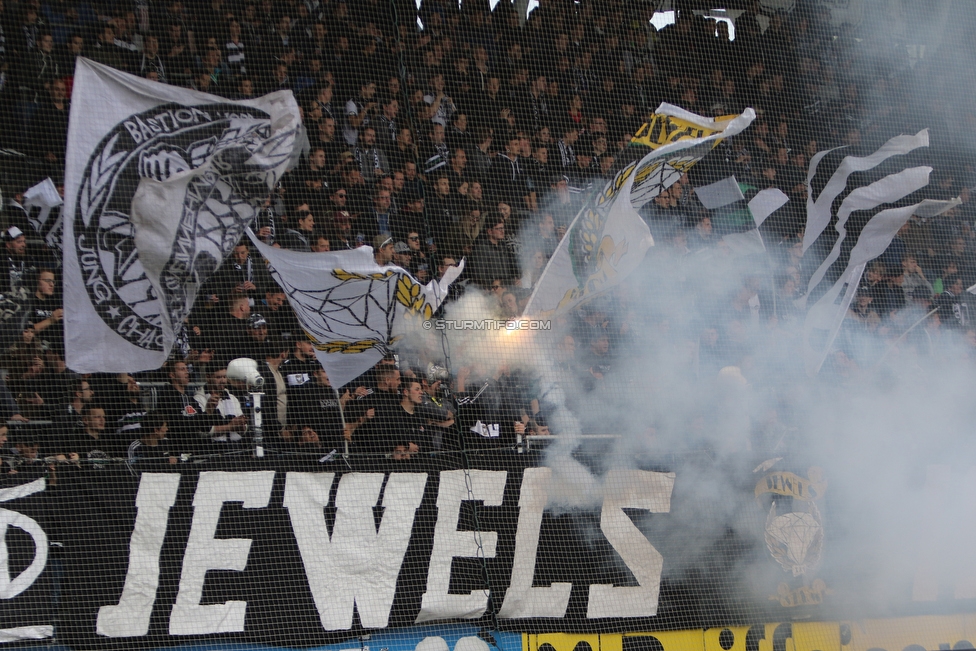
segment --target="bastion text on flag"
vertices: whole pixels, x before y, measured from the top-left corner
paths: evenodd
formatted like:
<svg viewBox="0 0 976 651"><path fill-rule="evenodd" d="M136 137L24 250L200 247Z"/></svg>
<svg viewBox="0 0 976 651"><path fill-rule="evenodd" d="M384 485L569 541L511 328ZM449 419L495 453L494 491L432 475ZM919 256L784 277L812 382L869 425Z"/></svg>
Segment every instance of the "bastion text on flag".
<svg viewBox="0 0 976 651"><path fill-rule="evenodd" d="M79 57L76 67L69 123L65 182L64 233L65 334L67 365L76 372L132 372L160 367L168 356L199 289L225 259L284 172L296 162L296 142L301 129L298 108L291 91L277 92L258 99L236 102L191 90L145 80Z"/></svg>

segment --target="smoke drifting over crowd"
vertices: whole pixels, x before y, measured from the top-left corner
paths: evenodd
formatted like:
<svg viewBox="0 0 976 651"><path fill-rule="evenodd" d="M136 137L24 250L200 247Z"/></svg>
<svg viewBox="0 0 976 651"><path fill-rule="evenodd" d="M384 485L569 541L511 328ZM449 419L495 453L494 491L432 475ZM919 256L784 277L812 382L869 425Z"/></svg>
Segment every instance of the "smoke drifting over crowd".
<svg viewBox="0 0 976 651"><path fill-rule="evenodd" d="M891 311L865 311L868 300L857 298L820 372L812 377L804 370L801 352L804 311L795 303L836 236L831 222L825 240L801 256L805 195L788 187L792 201L761 228L766 254L738 256L720 242L722 231L702 232L691 189L728 175L726 163L751 142L749 130L712 154L683 181L676 221L654 223L654 208L645 212L656 241L640 270L611 292L556 320L547 332L444 332L452 369L473 365L485 376L517 368L532 377L555 440L546 450L543 461L554 471L548 506L555 513L583 512L601 503L601 485L610 469L637 468L678 472L670 514L632 516L665 558L664 580L683 578L716 564L716 554L731 541L750 552L723 573L754 587L756 598L767 599L771 585L796 578L770 560L775 518L785 505L753 488L768 473L788 470L805 479L823 479L824 493L796 521L822 525L823 539L798 543L809 567L799 580L808 586L818 576L829 588L840 579L858 591L836 593L827 603L839 613L889 613L892 600L972 599L973 554L960 543L933 543L931 539L967 528L976 507L976 486L972 480L976 334L970 322L956 320L947 304L910 298ZM944 239L961 235L972 248L971 205L967 190L974 182L969 128L976 103L960 96L972 91L971 42L972 8L955 3L911 7L897 4L903 24L915 24L895 43L882 37L893 14L864 15L851 75L862 94L858 121L838 114L810 118L837 140L816 147L849 145L821 163L828 176L844 154L865 155L893 135L931 128L931 147L882 168L852 177L848 190L872 182L898 168L925 163L933 168L932 184L895 205L963 195L964 204L930 220L913 220L904 232L924 229ZM495 318L497 299L471 290L445 313L448 320ZM946 244L935 239L925 252L909 244L933 268ZM852 215L852 243L875 210ZM945 97L948 85L962 87L934 112L933 96ZM532 255L523 252L523 274L531 274ZM925 45L925 56L916 62L912 44ZM826 279L833 283L844 267L835 264ZM866 282L857 296L876 296ZM813 179L814 199L826 179ZM931 279L943 277L944 270L932 268Z"/></svg>

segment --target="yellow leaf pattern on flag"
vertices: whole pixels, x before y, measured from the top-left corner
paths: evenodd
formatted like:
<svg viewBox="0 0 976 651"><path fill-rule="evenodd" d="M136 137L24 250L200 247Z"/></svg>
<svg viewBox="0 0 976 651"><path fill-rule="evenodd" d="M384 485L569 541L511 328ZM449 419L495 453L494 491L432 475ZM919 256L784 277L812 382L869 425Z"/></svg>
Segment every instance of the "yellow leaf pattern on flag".
<svg viewBox="0 0 976 651"><path fill-rule="evenodd" d="M391 270L382 273L364 274L360 274L346 271L342 269L334 269L332 272L333 277L341 281L345 282L353 280L383 280L388 278L396 273Z"/></svg>

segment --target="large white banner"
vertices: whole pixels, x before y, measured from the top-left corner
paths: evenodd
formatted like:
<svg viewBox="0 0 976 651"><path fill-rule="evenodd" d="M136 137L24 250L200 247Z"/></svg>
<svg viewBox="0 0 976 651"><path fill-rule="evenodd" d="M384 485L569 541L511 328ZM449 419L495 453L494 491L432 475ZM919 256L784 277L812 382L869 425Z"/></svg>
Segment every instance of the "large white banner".
<svg viewBox="0 0 976 651"><path fill-rule="evenodd" d="M441 280L422 285L405 270L395 265L380 266L375 262L372 248L366 246L346 251L315 253L305 253L266 246L248 228L247 233L260 254L268 261L271 275L284 291L304 331L315 347L317 358L326 371L332 385L338 389L356 378L381 360L412 318L418 323L429 321L447 295L448 286L463 272L464 262L448 271Z"/></svg>
<svg viewBox="0 0 976 651"><path fill-rule="evenodd" d="M295 143L301 128L298 107L290 91L279 92L253 100L236 102L200 92L149 81L79 57L76 67L68 133L64 217L64 266L66 362L76 372L131 372L159 368L168 356L201 284L213 273L230 252L273 187L296 158Z"/></svg>

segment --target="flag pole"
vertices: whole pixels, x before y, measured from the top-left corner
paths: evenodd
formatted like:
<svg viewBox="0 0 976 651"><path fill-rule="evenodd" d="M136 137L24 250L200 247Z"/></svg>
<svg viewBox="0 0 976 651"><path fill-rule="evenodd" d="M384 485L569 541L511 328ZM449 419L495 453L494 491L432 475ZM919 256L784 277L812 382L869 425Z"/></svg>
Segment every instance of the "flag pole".
<svg viewBox="0 0 976 651"><path fill-rule="evenodd" d="M879 367L891 350L913 330L924 321L937 312L939 308L936 307L921 317L911 326L895 340L889 344L882 356L875 365L874 368Z"/></svg>

